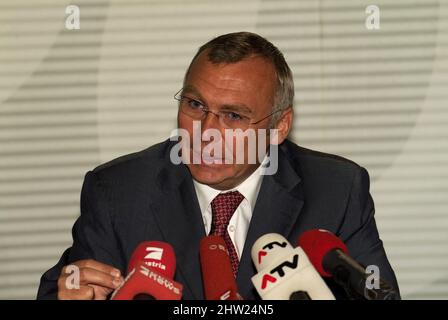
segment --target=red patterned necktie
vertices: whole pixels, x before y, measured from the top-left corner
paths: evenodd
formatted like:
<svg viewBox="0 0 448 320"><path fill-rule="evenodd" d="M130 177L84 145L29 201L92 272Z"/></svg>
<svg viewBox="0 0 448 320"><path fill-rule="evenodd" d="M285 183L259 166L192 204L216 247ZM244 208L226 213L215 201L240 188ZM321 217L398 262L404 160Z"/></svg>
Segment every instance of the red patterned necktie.
<svg viewBox="0 0 448 320"><path fill-rule="evenodd" d="M233 192L223 193L215 197L211 203L212 211L212 224L210 234L211 235L221 236L224 240L228 249L232 267L233 273L236 279L239 262L238 256L232 241L227 231L228 225L230 221L232 216L244 198L244 196L237 191L231 191Z"/></svg>

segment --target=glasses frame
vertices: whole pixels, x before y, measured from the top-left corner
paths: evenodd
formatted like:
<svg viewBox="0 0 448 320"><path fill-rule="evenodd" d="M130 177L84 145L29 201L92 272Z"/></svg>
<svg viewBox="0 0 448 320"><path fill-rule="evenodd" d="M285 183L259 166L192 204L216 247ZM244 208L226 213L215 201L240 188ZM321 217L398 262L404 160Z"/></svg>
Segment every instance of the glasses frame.
<svg viewBox="0 0 448 320"><path fill-rule="evenodd" d="M204 103L197 99L194 99L187 96L181 94L183 88L182 88L173 95L174 99L180 103L182 99L182 98L186 97L192 100L194 100L201 104L204 107L200 109L203 113L203 117L202 115L201 120L205 119L207 114L211 113L218 117L222 122L221 117L218 113L217 113L210 110L208 106ZM256 121L248 123L248 126L254 125L259 123L262 121L283 110L277 110L272 112L266 116ZM186 115L190 117L192 117L187 114ZM249 120L251 120L250 117Z"/></svg>

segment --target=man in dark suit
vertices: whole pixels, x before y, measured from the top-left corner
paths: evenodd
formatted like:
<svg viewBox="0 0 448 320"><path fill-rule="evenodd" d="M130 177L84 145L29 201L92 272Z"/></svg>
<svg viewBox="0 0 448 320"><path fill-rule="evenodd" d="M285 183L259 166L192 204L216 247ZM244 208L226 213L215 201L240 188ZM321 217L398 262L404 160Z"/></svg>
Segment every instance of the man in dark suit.
<svg viewBox="0 0 448 320"><path fill-rule="evenodd" d="M256 273L250 255L251 247L258 238L267 233L279 233L295 245L299 235L309 229L321 228L333 232L346 244L352 257L364 265L378 265L382 277L399 291L394 273L388 261L375 224L373 201L369 193L369 177L365 169L346 159L301 148L287 139L292 124L294 88L291 72L280 51L264 38L252 33L241 32L221 36L207 43L200 48L187 71L182 90L175 96L179 100L178 127L194 137L194 121L199 121L202 133L214 129L223 134L226 129L256 130L275 129L277 141L269 139L258 145L264 151L277 150L276 170L273 174L263 175L261 161L248 162L249 143L243 142L244 162L220 163L225 158L215 152L197 162L193 161L194 154L200 152L193 143L188 143L182 153L185 164L176 164L171 151L175 143L168 140L140 152L122 157L100 166L86 175L81 195L81 214L73 228L73 246L65 251L59 263L42 276L38 298L83 299L106 299L121 282L132 252L141 241L160 240L173 245L177 260L175 280L184 285L183 299L204 299L198 253L200 240L208 234L222 230L229 250L240 294L246 299L254 299L258 297L250 279ZM76 289L66 288L67 266L71 264L80 267L80 287ZM217 228L222 207L233 207L223 228ZM345 293L329 280L327 282L337 298L346 298ZM238 138L226 136L225 143L235 142ZM198 147L207 146L211 140L203 139ZM192 153L185 157L184 150ZM235 160L236 151L230 157Z"/></svg>

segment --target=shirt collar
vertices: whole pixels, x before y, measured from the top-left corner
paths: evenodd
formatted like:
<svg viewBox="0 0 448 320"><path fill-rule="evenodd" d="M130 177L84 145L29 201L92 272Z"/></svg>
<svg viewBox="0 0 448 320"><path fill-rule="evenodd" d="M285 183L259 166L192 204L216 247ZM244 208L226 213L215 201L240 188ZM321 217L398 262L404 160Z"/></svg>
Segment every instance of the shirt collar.
<svg viewBox="0 0 448 320"><path fill-rule="evenodd" d="M218 194L232 191L236 191L240 192L249 203L251 206L252 211L255 206L258 194L260 189L263 176L262 173L263 165L259 165L257 169L245 180L241 184L234 188L227 190L218 190L211 187L207 185L200 183L193 179L194 186L196 191L200 208L202 213L204 213L213 200Z"/></svg>

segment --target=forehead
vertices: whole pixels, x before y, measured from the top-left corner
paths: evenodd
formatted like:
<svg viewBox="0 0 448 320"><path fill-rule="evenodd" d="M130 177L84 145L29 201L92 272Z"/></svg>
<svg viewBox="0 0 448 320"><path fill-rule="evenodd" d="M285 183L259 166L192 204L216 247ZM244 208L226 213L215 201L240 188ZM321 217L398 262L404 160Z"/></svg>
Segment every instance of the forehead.
<svg viewBox="0 0 448 320"><path fill-rule="evenodd" d="M206 50L200 54L191 65L189 72L185 80L185 86L193 87L197 91L206 98L211 99L216 98L235 99L250 105L266 103L272 104L276 86L276 73L273 65L267 59L256 56L252 56L235 63L213 63L209 61Z"/></svg>

